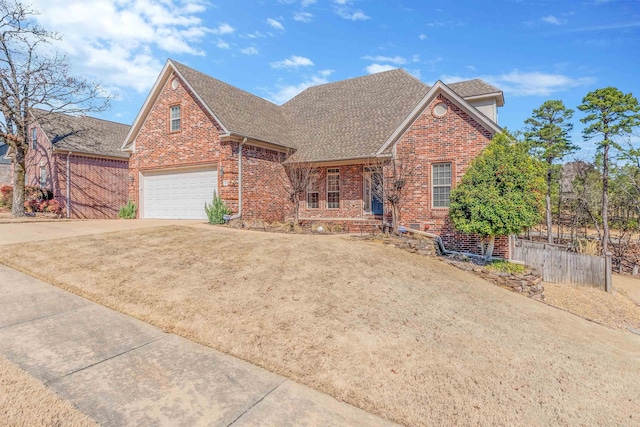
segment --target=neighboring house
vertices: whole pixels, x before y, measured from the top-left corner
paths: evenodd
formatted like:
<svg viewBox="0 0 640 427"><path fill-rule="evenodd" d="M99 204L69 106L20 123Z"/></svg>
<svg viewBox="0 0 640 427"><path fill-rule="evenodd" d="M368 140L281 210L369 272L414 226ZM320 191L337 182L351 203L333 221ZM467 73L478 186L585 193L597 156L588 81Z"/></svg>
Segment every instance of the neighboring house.
<svg viewBox="0 0 640 427"><path fill-rule="evenodd" d="M54 198L59 201L64 208L64 215L73 218L118 218L118 209L128 202L128 154L119 149L130 127L126 125L85 116L73 116L33 109L34 124L29 131L30 146L26 158L26 185L42 187L52 192Z"/></svg>
<svg viewBox="0 0 640 427"><path fill-rule="evenodd" d="M141 218L205 218L204 203L211 200L215 190L237 215L247 219L282 221L292 213L283 184L285 162L311 162L317 169L316 182L300 203L301 221L337 222L348 227L359 224L382 223L390 212L387 203L372 196L376 182L386 186L391 173L389 163L380 170L374 165L395 156L399 165L411 165L413 172L406 185L400 210L402 226L440 233L448 248L477 252L479 238L454 232L448 219L449 192L460 180L470 162L500 129L497 124L497 108L504 104L503 92L479 79L447 85L439 81L431 88L400 69L308 88L285 104L279 106L168 59L121 148L130 153L130 198L138 203ZM506 239L499 239L497 253L506 255Z"/></svg>
<svg viewBox="0 0 640 427"><path fill-rule="evenodd" d="M12 162L10 158L6 157L9 149L9 145L3 142L0 142L0 187L7 185L12 185L13 180L12 171Z"/></svg>

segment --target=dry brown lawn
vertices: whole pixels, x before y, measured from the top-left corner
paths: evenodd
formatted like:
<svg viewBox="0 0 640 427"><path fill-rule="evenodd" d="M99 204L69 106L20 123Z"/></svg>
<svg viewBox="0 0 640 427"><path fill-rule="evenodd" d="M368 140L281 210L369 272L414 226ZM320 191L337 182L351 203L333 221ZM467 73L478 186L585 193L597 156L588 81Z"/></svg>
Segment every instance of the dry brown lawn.
<svg viewBox="0 0 640 427"><path fill-rule="evenodd" d="M12 256L3 262L49 282L193 340L261 366L391 420L410 425L640 425L640 336L613 330L508 291L439 261L373 242L357 241L346 236L304 236L242 231L218 227L179 227L173 226L3 247Z"/></svg>
<svg viewBox="0 0 640 427"><path fill-rule="evenodd" d="M62 427L66 426L81 427L98 426L95 422L80 412L68 402L63 400L50 390L45 387L42 383L0 355L0 426L50 426Z"/></svg>
<svg viewBox="0 0 640 427"><path fill-rule="evenodd" d="M614 279L614 293L608 293L602 290L590 287L562 284L544 283L545 293L547 303L585 318L610 327L625 330L629 328L640 329L640 306L633 301L624 291L617 291Z"/></svg>

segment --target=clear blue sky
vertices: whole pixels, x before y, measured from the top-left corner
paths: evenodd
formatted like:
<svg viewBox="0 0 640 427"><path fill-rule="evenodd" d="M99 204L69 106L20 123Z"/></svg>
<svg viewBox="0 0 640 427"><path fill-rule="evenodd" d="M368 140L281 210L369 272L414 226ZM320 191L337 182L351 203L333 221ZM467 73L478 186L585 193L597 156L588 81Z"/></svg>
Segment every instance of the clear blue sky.
<svg viewBox="0 0 640 427"><path fill-rule="evenodd" d="M359 76L396 67L404 68L427 84L480 78L504 90L506 103L499 111L499 124L513 130L521 129L526 118L547 99L562 99L568 107L575 109L585 94L594 89L611 86L640 97L640 0L533 1L497 0L489 2L466 1L320 0L230 0L226 1L176 0L89 1L83 0L33 0L33 6L41 11L38 19L42 25L61 34L63 39L58 48L69 55L73 72L100 82L117 96L110 111L101 117L131 124L167 58L172 58L221 80L280 104L308 86ZM582 156L594 154L580 136L582 112L576 111L574 141L585 147Z"/></svg>

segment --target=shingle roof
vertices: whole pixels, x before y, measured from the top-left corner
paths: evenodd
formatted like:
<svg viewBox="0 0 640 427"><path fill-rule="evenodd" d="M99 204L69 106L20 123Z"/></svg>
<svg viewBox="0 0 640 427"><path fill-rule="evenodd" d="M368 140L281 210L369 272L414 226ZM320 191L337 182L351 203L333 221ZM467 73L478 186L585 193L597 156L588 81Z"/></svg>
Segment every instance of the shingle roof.
<svg viewBox="0 0 640 427"><path fill-rule="evenodd" d="M221 121L223 126L234 133L281 145L287 146L289 126L281 108L275 104L195 70L172 60L175 67L207 105Z"/></svg>
<svg viewBox="0 0 640 427"><path fill-rule="evenodd" d="M122 144L131 126L86 116L73 116L60 113L53 113L37 109L33 109L34 117L51 142L57 149L83 153L116 157L128 158L129 154L120 150Z"/></svg>
<svg viewBox="0 0 640 427"><path fill-rule="evenodd" d="M283 105L279 106L170 59L166 67L173 66L217 118L228 132L298 150L289 160L321 161L365 157L374 155L403 122L429 91L429 87L401 69L310 87ZM463 98L502 92L481 80L477 79L448 85Z"/></svg>
<svg viewBox="0 0 640 427"><path fill-rule="evenodd" d="M354 158L373 155L402 122L428 91L429 87L402 70L397 69L389 71L312 87L304 91L283 105L292 125L291 138L298 150L290 160L302 159L312 161Z"/></svg>
<svg viewBox="0 0 640 427"><path fill-rule="evenodd" d="M455 92L463 98L476 96L494 93L499 93L503 91L487 83L480 79L474 79L472 80L464 81L448 84L447 85Z"/></svg>

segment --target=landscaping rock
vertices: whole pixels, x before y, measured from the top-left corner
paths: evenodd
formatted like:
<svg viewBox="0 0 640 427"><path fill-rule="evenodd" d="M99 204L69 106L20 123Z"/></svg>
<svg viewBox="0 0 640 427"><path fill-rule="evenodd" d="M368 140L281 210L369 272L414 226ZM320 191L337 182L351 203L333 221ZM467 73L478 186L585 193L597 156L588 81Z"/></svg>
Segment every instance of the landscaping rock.
<svg viewBox="0 0 640 427"><path fill-rule="evenodd" d="M495 270L488 268L484 260L477 258L471 258L458 254L450 255L445 258L446 262L460 269L471 272L493 283L529 297L541 301L545 301L544 289L540 272L534 269L526 268L524 272L516 273L511 273Z"/></svg>

